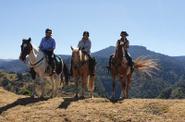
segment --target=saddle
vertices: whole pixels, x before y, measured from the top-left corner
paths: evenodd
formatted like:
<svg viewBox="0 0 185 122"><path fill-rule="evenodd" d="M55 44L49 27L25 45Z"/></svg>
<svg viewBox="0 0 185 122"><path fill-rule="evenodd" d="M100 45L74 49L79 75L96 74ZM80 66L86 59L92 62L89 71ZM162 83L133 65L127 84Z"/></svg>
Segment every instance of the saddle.
<svg viewBox="0 0 185 122"><path fill-rule="evenodd" d="M47 55L46 58L49 65L46 70L46 73L52 73L52 69L54 73L55 71L56 73L59 74L62 72L63 66L63 61L59 55L57 55L53 54L51 64L49 64L49 58Z"/></svg>

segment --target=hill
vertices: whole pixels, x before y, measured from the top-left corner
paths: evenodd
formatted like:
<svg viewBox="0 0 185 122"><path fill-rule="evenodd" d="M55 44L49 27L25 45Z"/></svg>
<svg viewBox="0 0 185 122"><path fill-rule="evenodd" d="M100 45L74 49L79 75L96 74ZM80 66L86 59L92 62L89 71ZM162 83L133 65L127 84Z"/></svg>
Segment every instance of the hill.
<svg viewBox="0 0 185 122"><path fill-rule="evenodd" d="M66 98L59 97L51 99L44 99L32 98L25 96L19 96L9 92L1 88L0 89L0 122L42 122L82 122L86 121L91 122L132 122L130 121L136 122L141 121L174 122L181 122L185 121L185 100L172 100L150 99L129 99L117 102L118 103L113 103L106 99L102 98L97 98L80 100L76 100L70 97L64 97Z"/></svg>
<svg viewBox="0 0 185 122"><path fill-rule="evenodd" d="M185 98L185 73L184 75L185 69L185 57L183 56L175 57L169 56L159 53L152 51L143 46L142 46L132 45L134 46L130 46L129 51L133 58L134 59L140 56L146 56L149 58L156 59L160 67L160 71L156 72L153 76L152 78L144 77L142 74L134 73L133 81L129 95L130 97L139 98L158 98L156 97L165 98ZM115 46L111 46L96 52L92 53L92 55L96 57L97 61L97 66L96 70L97 78L96 83L101 84L103 84L103 86L106 92L106 96L109 96L111 93L111 79L110 74L107 73L106 66L108 63L108 59L111 54L115 51ZM21 73L26 71L28 70L24 64L17 60L0 60L0 70L11 72ZM70 56L68 55L61 55L61 56L64 60L64 61L70 68ZM119 82L117 82L116 89L117 97L119 97L120 93L120 89Z"/></svg>
<svg viewBox="0 0 185 122"><path fill-rule="evenodd" d="M6 60L0 59L0 69L1 71L14 72L24 72L28 70L27 66L25 64L18 60Z"/></svg>

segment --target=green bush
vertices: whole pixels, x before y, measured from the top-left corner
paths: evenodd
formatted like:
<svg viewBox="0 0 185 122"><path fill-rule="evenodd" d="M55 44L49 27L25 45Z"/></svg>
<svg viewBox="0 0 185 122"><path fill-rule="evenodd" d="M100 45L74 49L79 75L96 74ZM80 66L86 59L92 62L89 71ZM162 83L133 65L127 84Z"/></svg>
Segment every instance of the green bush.
<svg viewBox="0 0 185 122"><path fill-rule="evenodd" d="M31 96L31 94L32 94L30 90L26 88L23 88L19 90L18 93L19 94Z"/></svg>

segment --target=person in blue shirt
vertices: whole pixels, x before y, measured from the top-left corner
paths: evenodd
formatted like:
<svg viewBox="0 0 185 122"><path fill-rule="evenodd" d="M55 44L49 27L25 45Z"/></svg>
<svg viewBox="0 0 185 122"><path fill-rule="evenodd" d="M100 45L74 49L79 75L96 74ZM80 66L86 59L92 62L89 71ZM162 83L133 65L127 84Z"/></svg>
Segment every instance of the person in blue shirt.
<svg viewBox="0 0 185 122"><path fill-rule="evenodd" d="M52 30L48 28L45 30L45 37L42 38L39 48L47 57L48 55L48 59L49 61L48 62L52 69L52 73L54 70L54 66L55 68L54 63L53 59L54 60L53 58L54 56L54 51L56 46L56 42L55 41L52 37Z"/></svg>

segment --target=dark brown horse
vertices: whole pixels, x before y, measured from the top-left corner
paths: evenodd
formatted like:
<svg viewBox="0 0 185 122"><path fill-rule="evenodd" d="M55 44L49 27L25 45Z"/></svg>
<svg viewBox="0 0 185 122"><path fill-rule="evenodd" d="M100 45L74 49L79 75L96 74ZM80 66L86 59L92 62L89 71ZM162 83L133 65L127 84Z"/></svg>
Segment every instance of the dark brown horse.
<svg viewBox="0 0 185 122"><path fill-rule="evenodd" d="M82 96L80 97L84 98L85 91L87 83L88 83L88 88L90 91L90 96L93 97L94 85L95 75L93 76L90 75L89 66L89 57L80 50L82 49L76 48L72 48L71 46L72 52L72 68L73 76L71 76L75 79L76 87L76 97L78 97L78 86L80 79L82 82Z"/></svg>
<svg viewBox="0 0 185 122"><path fill-rule="evenodd" d="M124 98L128 98L128 91L130 87L131 83L131 80L133 72L132 72L127 60L125 56L125 50L123 49L123 45L119 44L116 50L115 55L112 56L111 61L109 65L112 77L112 96L113 100L115 97L115 83L116 77L118 77L120 81L122 90L122 95L124 95ZM151 74L154 69L158 69L157 66L158 66L156 62L152 59L147 59L142 57L138 57L134 62L134 69L147 74L147 75L151 76Z"/></svg>

